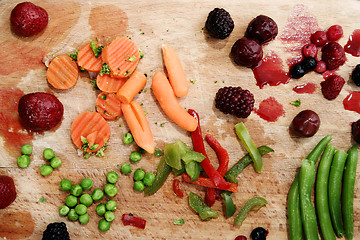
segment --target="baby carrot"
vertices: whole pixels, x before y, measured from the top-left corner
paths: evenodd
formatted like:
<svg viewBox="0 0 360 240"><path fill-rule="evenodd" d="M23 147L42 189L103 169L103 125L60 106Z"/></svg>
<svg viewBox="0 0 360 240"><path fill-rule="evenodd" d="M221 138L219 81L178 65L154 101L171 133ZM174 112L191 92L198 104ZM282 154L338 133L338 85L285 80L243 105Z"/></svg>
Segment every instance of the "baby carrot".
<svg viewBox="0 0 360 240"><path fill-rule="evenodd" d="M90 43L89 43L85 45L79 50L77 57L78 65L88 71L95 72L99 72L103 63L102 60L101 56L95 57L94 51L92 49L90 45ZM97 47L99 46L98 44Z"/></svg>
<svg viewBox="0 0 360 240"><path fill-rule="evenodd" d="M98 87L101 91L111 93L115 93L123 86L126 81L126 79L121 79L110 76L112 75L106 74L100 75L100 74L97 76L96 83Z"/></svg>
<svg viewBox="0 0 360 240"><path fill-rule="evenodd" d="M134 97L145 85L147 80L144 74L141 73L137 71L135 71L131 76L118 91L117 94L118 99L123 103L130 103Z"/></svg>
<svg viewBox="0 0 360 240"><path fill-rule="evenodd" d="M176 96L178 97L182 97L187 95L189 90L189 87L187 79L184 71L180 61L176 53L173 48L169 47L170 46L163 45L162 48L163 58L166 69L169 79L171 85Z"/></svg>
<svg viewBox="0 0 360 240"><path fill-rule="evenodd" d="M67 55L61 55L57 56L51 61L49 66L47 70L47 79L50 84L55 88L65 90L63 89L68 89L74 86L78 78L79 72L78 67L76 63L72 58Z"/></svg>
<svg viewBox="0 0 360 240"><path fill-rule="evenodd" d="M197 126L197 120L186 111L180 104L177 99L171 86L164 73L160 72L156 72L152 79L152 87L154 94L160 105L168 117L181 127L188 131L192 132L196 130Z"/></svg>
<svg viewBox="0 0 360 240"><path fill-rule="evenodd" d="M119 119L122 115L121 107L121 103L118 99L115 93L109 93L103 92L98 95L96 103L96 111L102 115L105 119L110 120L115 120Z"/></svg>

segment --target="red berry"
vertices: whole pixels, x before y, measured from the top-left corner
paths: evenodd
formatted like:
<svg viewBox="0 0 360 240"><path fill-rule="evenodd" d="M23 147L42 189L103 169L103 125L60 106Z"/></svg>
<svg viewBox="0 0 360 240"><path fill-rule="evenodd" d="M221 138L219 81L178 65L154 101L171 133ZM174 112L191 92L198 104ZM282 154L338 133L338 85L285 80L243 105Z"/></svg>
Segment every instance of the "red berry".
<svg viewBox="0 0 360 240"><path fill-rule="evenodd" d="M358 120L357 121L352 123L351 128L351 133L353 138L356 142L360 144L360 119Z"/></svg>
<svg viewBox="0 0 360 240"><path fill-rule="evenodd" d="M236 237L235 240L247 240L246 236L240 235Z"/></svg>
<svg viewBox="0 0 360 240"><path fill-rule="evenodd" d="M252 39L246 38L245 37L236 41L231 50L231 54L236 64L245 66L246 67L254 67L258 65L258 64L261 60L263 56L263 51L261 45L256 41Z"/></svg>
<svg viewBox="0 0 360 240"><path fill-rule="evenodd" d="M278 27L275 21L271 18L267 16L261 15L259 15L250 22L247 28L245 35L245 37L253 39L257 41L261 44L274 40L278 33Z"/></svg>
<svg viewBox="0 0 360 240"><path fill-rule="evenodd" d="M317 31L311 35L310 39L312 43L319 47L321 47L325 45L328 41L326 34L326 32L322 31Z"/></svg>
<svg viewBox="0 0 360 240"><path fill-rule="evenodd" d="M336 41L340 39L343 35L343 30L341 26L339 25L334 25L332 26L328 29L326 33L327 35L328 40L331 41Z"/></svg>
<svg viewBox="0 0 360 240"><path fill-rule="evenodd" d="M35 35L39 33L47 26L49 17L45 9L41 8L42 7L37 6L30 2L24 2L19 4L12 10L10 18L11 27L14 33L18 34L17 35L26 37Z"/></svg>
<svg viewBox="0 0 360 240"><path fill-rule="evenodd" d="M317 56L318 50L316 45L311 43L306 45L302 48L302 52L304 56L305 57L311 57L315 58Z"/></svg>
<svg viewBox="0 0 360 240"><path fill-rule="evenodd" d="M329 42L329 43L325 45L322 49L322 59L326 64L327 69L332 70L337 68L345 63L346 59L344 48L338 43L336 42Z"/></svg>
<svg viewBox="0 0 360 240"><path fill-rule="evenodd" d="M310 137L314 135L318 130L320 125L320 119L318 115L318 114L311 110L303 110L296 115L292 121L290 128L299 136L304 137Z"/></svg>
<svg viewBox="0 0 360 240"><path fill-rule="evenodd" d="M343 87L345 83L345 80L341 77L337 75L333 75L326 80L320 83L321 87L321 90L325 98L329 100L335 99L339 94Z"/></svg>
<svg viewBox="0 0 360 240"><path fill-rule="evenodd" d="M326 63L323 61L318 61L317 65L315 69L316 72L319 73L324 73L326 70Z"/></svg>
<svg viewBox="0 0 360 240"><path fill-rule="evenodd" d="M8 176L2 175L0 175L0 209L3 209L10 205L15 199L17 194L16 195L16 190L14 182L12 178Z"/></svg>

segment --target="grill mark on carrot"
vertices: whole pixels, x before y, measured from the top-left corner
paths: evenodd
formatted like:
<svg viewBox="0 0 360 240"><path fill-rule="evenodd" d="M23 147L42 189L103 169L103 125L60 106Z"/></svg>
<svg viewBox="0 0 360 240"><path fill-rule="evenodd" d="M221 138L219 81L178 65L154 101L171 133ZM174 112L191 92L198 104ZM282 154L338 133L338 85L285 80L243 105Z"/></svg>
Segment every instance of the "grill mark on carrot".
<svg viewBox="0 0 360 240"><path fill-rule="evenodd" d="M90 46L90 43L88 43L79 50L77 58L78 58L78 65L88 71L97 72L101 70L101 67L103 62L101 57L101 53L100 56L97 58L96 58Z"/></svg>
<svg viewBox="0 0 360 240"><path fill-rule="evenodd" d="M119 90L117 93L117 96L120 101L124 103L130 103L131 101L135 96L145 85L147 81L145 75L137 71L135 71L130 77Z"/></svg>
<svg viewBox="0 0 360 240"><path fill-rule="evenodd" d="M115 120L121 117L122 115L121 107L121 103L117 97L118 96L114 93L109 93L103 92L98 95L96 103L96 111L102 115L105 119L110 120Z"/></svg>
<svg viewBox="0 0 360 240"><path fill-rule="evenodd" d="M115 93L123 86L126 81L126 79L121 79L113 77L108 74L105 74L102 76L99 74L96 81L98 87L101 91L111 93Z"/></svg>
<svg viewBox="0 0 360 240"><path fill-rule="evenodd" d="M49 83L50 84L55 88L65 90L63 89L68 89L74 86L76 83L79 73L78 67L75 61L70 57L66 55L59 55L52 60L47 70L47 79Z"/></svg>

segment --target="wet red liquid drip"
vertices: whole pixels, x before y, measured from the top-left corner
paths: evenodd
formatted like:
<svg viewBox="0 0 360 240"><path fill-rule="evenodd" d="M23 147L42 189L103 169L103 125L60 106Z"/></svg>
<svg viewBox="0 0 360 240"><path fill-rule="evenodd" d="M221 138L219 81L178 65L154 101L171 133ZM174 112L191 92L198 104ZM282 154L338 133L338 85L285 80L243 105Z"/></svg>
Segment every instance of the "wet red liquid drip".
<svg viewBox="0 0 360 240"><path fill-rule="evenodd" d="M359 57L360 55L360 29L356 29L350 36L348 41L346 45L344 46L345 52L346 52L356 57Z"/></svg>
<svg viewBox="0 0 360 240"><path fill-rule="evenodd" d="M257 81L256 85L260 87L262 89L264 85L268 84L271 86L276 86L280 84L280 83L285 84L289 82L290 78L288 73L284 71L282 61L275 53L271 53L273 54L269 55L262 59L262 60L258 66L252 69L254 76Z"/></svg>
<svg viewBox="0 0 360 240"><path fill-rule="evenodd" d="M354 111L360 114L360 92L355 91L351 91L349 95L343 100L343 105L345 110Z"/></svg>
<svg viewBox="0 0 360 240"><path fill-rule="evenodd" d="M255 113L261 117L263 119L269 122L273 122L277 121L279 117L284 115L286 113L285 112L282 105L278 102L276 100L274 97L269 97L261 102L259 106L259 109L254 109Z"/></svg>
<svg viewBox="0 0 360 240"><path fill-rule="evenodd" d="M306 83L302 85L295 86L293 89L293 91L295 91L297 93L301 94L306 93L310 94L315 92L316 88L316 84L309 82L310 83Z"/></svg>
<svg viewBox="0 0 360 240"><path fill-rule="evenodd" d="M0 99L1 103L0 110L0 135L3 139L5 148L12 156L17 156L22 145L30 143L33 138L33 133L28 131L21 125L20 120L18 116L18 103L20 99L24 94L20 89L12 87L0 89Z"/></svg>

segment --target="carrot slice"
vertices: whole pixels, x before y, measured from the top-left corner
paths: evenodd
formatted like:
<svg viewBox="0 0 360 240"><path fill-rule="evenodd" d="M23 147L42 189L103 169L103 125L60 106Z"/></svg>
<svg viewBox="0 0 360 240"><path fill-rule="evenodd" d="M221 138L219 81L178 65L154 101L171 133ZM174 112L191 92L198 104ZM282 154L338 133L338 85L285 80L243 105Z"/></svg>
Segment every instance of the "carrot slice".
<svg viewBox="0 0 360 240"><path fill-rule="evenodd" d="M87 152L95 152L102 148L108 140L110 136L110 128L107 122L99 113L95 112L84 112L77 116L73 122L71 126L71 136L72 140L78 149L82 149L83 143L80 137L89 138L88 142L90 141L92 145L89 144L90 148L94 144L98 144L97 148L90 150L89 147L84 150Z"/></svg>
<svg viewBox="0 0 360 240"><path fill-rule="evenodd" d="M74 86L75 85L78 78L79 72L78 67L76 63L72 58L67 55L60 55L58 56L57 56L51 61L47 70L47 79L48 81L54 88L59 89L68 89Z"/></svg>
<svg viewBox="0 0 360 240"><path fill-rule="evenodd" d="M159 71L155 73L152 79L152 88L153 92L161 107L169 118L173 120L177 124L181 127L188 131L192 132L196 130L197 126L197 120L186 111L180 104L177 99L171 86L164 73Z"/></svg>
<svg viewBox="0 0 360 240"><path fill-rule="evenodd" d="M140 104L133 100L129 104L123 103L121 104L121 108L126 121L137 145L145 150L151 154L155 152L154 141L152 133L148 122L146 118L143 110Z"/></svg>
<svg viewBox="0 0 360 240"><path fill-rule="evenodd" d="M94 53L91 47L90 48L90 43L88 43L81 48L78 53L77 58L78 65L88 71L95 72L99 72L101 69L103 62L102 63L101 53L100 56L97 58L96 58ZM100 46L99 44L96 46Z"/></svg>
<svg viewBox="0 0 360 240"><path fill-rule="evenodd" d="M184 71L179 58L178 57L174 49L168 46L164 45L162 47L163 58L166 69L170 83L173 89L176 96L178 97L182 97L187 95L189 90L189 85Z"/></svg>
<svg viewBox="0 0 360 240"><path fill-rule="evenodd" d="M126 79L121 79L110 76L112 75L106 74L102 75L102 77L99 73L96 80L96 83L98 87L101 91L111 93L115 93L123 86L126 81Z"/></svg>
<svg viewBox="0 0 360 240"><path fill-rule="evenodd" d="M121 103L118 99L115 93L109 93L103 92L98 95L96 103L96 111L101 114L101 116L108 120L115 120L119 119L122 115L121 107Z"/></svg>
<svg viewBox="0 0 360 240"><path fill-rule="evenodd" d="M131 76L119 90L117 93L117 96L120 101L124 103L130 103L134 97L145 85L147 80L144 74L141 73L137 71L135 71Z"/></svg>
<svg viewBox="0 0 360 240"><path fill-rule="evenodd" d="M133 41L125 37L121 37L114 40L110 43L102 53L104 62L108 64L111 71L114 77L119 78L126 78L130 76L134 71L138 64L140 57L139 49L138 48Z"/></svg>

